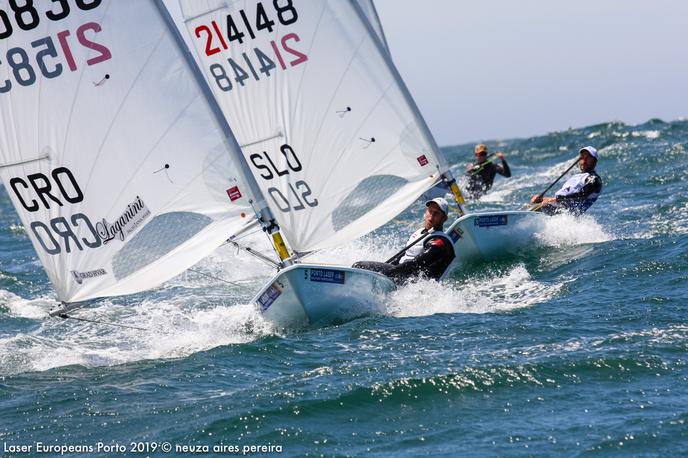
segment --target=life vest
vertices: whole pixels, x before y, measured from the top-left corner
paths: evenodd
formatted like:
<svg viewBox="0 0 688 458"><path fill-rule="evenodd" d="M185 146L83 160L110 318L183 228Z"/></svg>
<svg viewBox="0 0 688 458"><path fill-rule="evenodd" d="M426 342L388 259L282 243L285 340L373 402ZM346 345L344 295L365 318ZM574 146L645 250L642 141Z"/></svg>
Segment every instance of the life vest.
<svg viewBox="0 0 688 458"><path fill-rule="evenodd" d="M453 242L445 232L441 231L434 231L426 236L423 240L417 243L407 250L404 255L399 261L400 264L411 260L415 258L423 252L425 248L425 244L428 238L443 237L453 248ZM409 238L406 244L407 245L411 244L420 237L425 229L421 228L413 233Z"/></svg>
<svg viewBox="0 0 688 458"><path fill-rule="evenodd" d="M592 172L583 172L574 175L566 181L562 188L555 193L555 196L559 196L562 197L574 195L582 191L585 186L593 182L600 179L596 173ZM560 201L557 206L563 206L579 214L584 213L598 198L601 192L593 192L579 201L568 201L563 205Z"/></svg>

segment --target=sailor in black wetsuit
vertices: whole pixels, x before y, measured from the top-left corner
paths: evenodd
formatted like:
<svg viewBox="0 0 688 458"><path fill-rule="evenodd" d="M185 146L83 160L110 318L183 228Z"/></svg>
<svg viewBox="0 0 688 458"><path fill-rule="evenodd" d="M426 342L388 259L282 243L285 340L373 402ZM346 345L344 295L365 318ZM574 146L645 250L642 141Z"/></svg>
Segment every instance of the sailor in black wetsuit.
<svg viewBox="0 0 688 458"><path fill-rule="evenodd" d="M496 174L499 174L507 178L511 177L511 172L502 152L497 152L496 156L501 160L501 164L496 164L487 160L488 152L486 145L482 144L478 144L475 148L475 155L477 159L477 164L469 164L467 168L466 192L468 196L474 199L478 199L491 189Z"/></svg>
<svg viewBox="0 0 688 458"><path fill-rule="evenodd" d="M448 203L444 198L438 197L427 202L424 221L424 227L413 233L409 239L408 245L427 234L427 237L410 248L400 257L388 263L365 261L355 263L353 267L379 272L389 277L397 284L402 284L412 278L422 276L439 280L455 256L451 239L442 231L444 223L448 216Z"/></svg>
<svg viewBox="0 0 688 458"><path fill-rule="evenodd" d="M540 197L540 195L534 195L531 199L531 203L536 204L541 202L544 204L537 210L550 215L556 214L565 211L577 216L582 214L590 208L600 195L602 188L602 181L595 171L596 164L598 159L598 152L593 146L588 146L580 149L579 167L582 172L574 175L566 181L560 190L556 192L554 197Z"/></svg>

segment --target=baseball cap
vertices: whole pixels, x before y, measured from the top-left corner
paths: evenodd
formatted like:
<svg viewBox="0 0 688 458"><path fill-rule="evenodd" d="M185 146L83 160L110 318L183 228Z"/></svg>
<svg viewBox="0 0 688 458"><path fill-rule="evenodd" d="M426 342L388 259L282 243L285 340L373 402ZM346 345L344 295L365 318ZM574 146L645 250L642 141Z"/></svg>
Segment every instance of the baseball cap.
<svg viewBox="0 0 688 458"><path fill-rule="evenodd" d="M598 152L595 147L589 146L585 146L587 147L584 147L579 150L579 154L583 152L584 151L588 152L590 155L596 159L598 159Z"/></svg>
<svg viewBox="0 0 688 458"><path fill-rule="evenodd" d="M441 211L446 215L448 215L448 205L447 200L441 197L438 197L428 201L425 203L426 207L430 205L429 204L433 203L437 204Z"/></svg>
<svg viewBox="0 0 688 458"><path fill-rule="evenodd" d="M475 146L475 154L477 154L488 151L487 146L484 144L479 144Z"/></svg>

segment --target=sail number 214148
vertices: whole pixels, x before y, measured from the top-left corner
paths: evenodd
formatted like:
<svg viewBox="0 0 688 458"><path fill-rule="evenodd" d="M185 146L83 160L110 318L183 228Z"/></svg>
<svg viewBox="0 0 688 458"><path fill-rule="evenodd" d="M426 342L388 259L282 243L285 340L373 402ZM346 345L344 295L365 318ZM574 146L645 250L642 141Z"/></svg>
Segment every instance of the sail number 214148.
<svg viewBox="0 0 688 458"><path fill-rule="evenodd" d="M207 58L225 51L233 51L231 56L221 63L216 62L209 65L209 71L219 89L226 92L231 91L236 85L244 86L250 78L256 81L270 76L279 69L283 71L308 61L308 56L296 48L301 39L297 33L291 32L276 37L261 47L249 44L261 34L270 34L279 27L287 27L296 23L299 16L292 0L273 0L271 7L267 7L261 2L255 3L255 11L242 9L226 15L225 20L221 21L212 20L195 27L194 33Z"/></svg>

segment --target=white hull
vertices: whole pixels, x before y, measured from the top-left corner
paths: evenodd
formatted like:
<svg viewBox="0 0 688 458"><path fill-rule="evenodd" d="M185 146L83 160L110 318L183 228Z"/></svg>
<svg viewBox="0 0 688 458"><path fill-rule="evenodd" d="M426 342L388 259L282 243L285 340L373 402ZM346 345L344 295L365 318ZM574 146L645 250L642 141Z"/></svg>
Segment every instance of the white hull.
<svg viewBox="0 0 688 458"><path fill-rule="evenodd" d="M296 264L284 269L276 274L256 296L253 301L266 319L281 328L299 328L311 325L324 325L347 321L357 317L378 313L384 303L384 296L396 288L395 284L387 277L378 273L349 267L329 265L307 264Z"/></svg>
<svg viewBox="0 0 688 458"><path fill-rule="evenodd" d="M381 312L385 295L397 288L394 282L384 275L375 272L343 266L312 264L295 264L277 273L255 297L253 301L266 319L281 328L294 329L314 325L324 325L342 322L358 317ZM511 253L515 254L535 243L534 234L544 229L547 217L539 213L524 211L507 211L503 212L484 212L465 215L454 222L445 232L453 240L456 257L443 276L466 263L480 259L489 259Z"/></svg>
<svg viewBox="0 0 688 458"><path fill-rule="evenodd" d="M498 257L507 254L517 254L535 243L535 233L543 231L548 217L540 213L528 211L504 211L502 212L484 212L467 214L456 220L445 232L452 240L456 257L443 276L447 276L453 270L463 264L473 261Z"/></svg>

